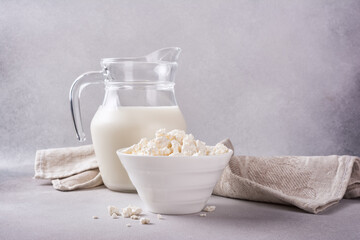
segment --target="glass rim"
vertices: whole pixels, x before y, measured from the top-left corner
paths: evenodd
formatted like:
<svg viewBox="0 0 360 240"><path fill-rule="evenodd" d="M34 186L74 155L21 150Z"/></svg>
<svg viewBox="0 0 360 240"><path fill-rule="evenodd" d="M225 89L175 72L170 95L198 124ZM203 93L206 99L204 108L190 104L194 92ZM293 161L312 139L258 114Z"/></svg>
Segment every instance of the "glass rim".
<svg viewBox="0 0 360 240"><path fill-rule="evenodd" d="M101 64L109 64L113 63L122 64L130 63L135 64L161 64L176 65L177 63L176 61L170 62L172 61L146 61L146 59L145 58L131 57L126 57L124 58L103 58L100 60Z"/></svg>
<svg viewBox="0 0 360 240"><path fill-rule="evenodd" d="M148 86L149 87L153 86L156 87L164 86L169 87L173 87L175 86L175 82L167 81L115 81L105 80L105 85L113 87L132 86L144 87Z"/></svg>

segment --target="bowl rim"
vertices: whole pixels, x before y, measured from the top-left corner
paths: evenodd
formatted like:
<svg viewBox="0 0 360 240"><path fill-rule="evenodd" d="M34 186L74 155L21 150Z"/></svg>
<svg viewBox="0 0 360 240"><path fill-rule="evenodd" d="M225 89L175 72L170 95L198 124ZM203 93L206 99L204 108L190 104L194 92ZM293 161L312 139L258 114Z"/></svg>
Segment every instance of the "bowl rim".
<svg viewBox="0 0 360 240"><path fill-rule="evenodd" d="M175 159L188 158L216 158L223 157L229 155L233 156L233 150L229 148L229 151L226 153L215 155L208 155L190 156L160 156L142 155L137 155L125 153L124 153L121 151L128 148L121 148L116 151L116 152L118 155L125 156L135 157L148 158L164 158L162 159L169 158Z"/></svg>

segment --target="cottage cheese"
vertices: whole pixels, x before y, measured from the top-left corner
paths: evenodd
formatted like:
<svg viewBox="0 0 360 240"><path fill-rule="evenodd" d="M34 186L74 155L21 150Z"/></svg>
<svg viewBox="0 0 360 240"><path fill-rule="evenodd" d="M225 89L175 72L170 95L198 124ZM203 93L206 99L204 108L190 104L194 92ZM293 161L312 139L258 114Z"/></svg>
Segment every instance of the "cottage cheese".
<svg viewBox="0 0 360 240"><path fill-rule="evenodd" d="M129 154L139 155L160 156L195 156L218 155L223 154L228 152L229 150L224 144L219 143L214 146L208 146L203 142L199 140L195 140L194 136L191 134L186 134L185 131L180 130L176 129L168 132L164 129L159 129L155 134L155 138L150 140L145 138L141 139L138 143L124 150L123 152Z"/></svg>
<svg viewBox="0 0 360 240"><path fill-rule="evenodd" d="M132 215L130 218L134 220L139 220L140 218L140 216L136 215Z"/></svg>
<svg viewBox="0 0 360 240"><path fill-rule="evenodd" d="M129 205L128 207L122 209L122 214L124 218L130 218L135 219L138 217L132 217L135 216L140 215L142 213L142 209L138 207Z"/></svg>
<svg viewBox="0 0 360 240"><path fill-rule="evenodd" d="M150 219L148 218L143 218L145 217L141 218L140 219L140 223L143 224L149 224L150 223Z"/></svg>
<svg viewBox="0 0 360 240"><path fill-rule="evenodd" d="M112 216L113 214L120 215L119 209L117 207L113 206L112 207L111 205L107 207L109 215Z"/></svg>
<svg viewBox="0 0 360 240"><path fill-rule="evenodd" d="M208 206L204 207L203 211L207 212L211 212L215 211L216 207L217 206Z"/></svg>

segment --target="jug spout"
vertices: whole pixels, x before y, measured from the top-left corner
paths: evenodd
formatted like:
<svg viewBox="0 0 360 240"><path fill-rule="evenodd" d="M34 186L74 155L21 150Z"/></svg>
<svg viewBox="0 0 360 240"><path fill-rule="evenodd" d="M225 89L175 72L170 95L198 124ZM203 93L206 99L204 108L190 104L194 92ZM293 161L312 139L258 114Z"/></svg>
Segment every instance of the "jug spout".
<svg viewBox="0 0 360 240"><path fill-rule="evenodd" d="M149 62L157 62L161 61L172 62L176 62L180 54L181 50L179 47L169 47L167 48L163 48L155 51L145 56L146 60Z"/></svg>

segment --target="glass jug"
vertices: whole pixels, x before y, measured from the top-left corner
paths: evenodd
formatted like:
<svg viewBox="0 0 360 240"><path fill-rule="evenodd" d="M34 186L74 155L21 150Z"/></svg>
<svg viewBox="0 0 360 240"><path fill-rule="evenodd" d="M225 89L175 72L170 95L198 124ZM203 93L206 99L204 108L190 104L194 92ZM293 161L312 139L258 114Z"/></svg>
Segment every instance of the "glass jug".
<svg viewBox="0 0 360 240"><path fill-rule="evenodd" d="M77 78L70 89L70 105L76 133L79 141L85 141L85 136L82 125L80 106L80 94L85 87L91 84L105 84L105 96L102 104L95 114L91 122L91 133L96 157L104 184L109 190L128 192L136 191L116 154L116 149L128 147L138 142L143 137L152 138L156 130L164 127L168 130L177 129L186 130L186 124L182 114L177 105L174 92L174 81L178 58L181 48L163 48L143 57L127 58L106 58L101 60L102 71L88 72Z"/></svg>

